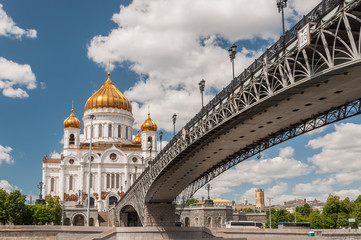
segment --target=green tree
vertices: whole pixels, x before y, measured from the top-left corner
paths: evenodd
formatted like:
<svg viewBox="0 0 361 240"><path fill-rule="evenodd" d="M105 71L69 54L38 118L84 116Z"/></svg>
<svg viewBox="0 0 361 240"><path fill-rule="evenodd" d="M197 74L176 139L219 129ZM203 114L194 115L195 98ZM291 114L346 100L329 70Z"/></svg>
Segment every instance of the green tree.
<svg viewBox="0 0 361 240"><path fill-rule="evenodd" d="M193 198L189 200L188 200L185 206L187 207L192 204L200 202L196 199L194 198Z"/></svg>
<svg viewBox="0 0 361 240"><path fill-rule="evenodd" d="M320 229L324 228L323 225L322 215L321 214L319 210L313 210L310 215L311 221L310 220L311 224L311 227L315 229Z"/></svg>
<svg viewBox="0 0 361 240"><path fill-rule="evenodd" d="M19 190L16 190L7 195L4 205L6 213L7 220L12 223L18 225L20 225L24 223L23 219L24 220L23 216L27 214L27 208L25 204L26 198L26 196L22 194Z"/></svg>
<svg viewBox="0 0 361 240"><path fill-rule="evenodd" d="M309 204L307 203L305 204L301 207L296 207L296 212L299 212L301 215L305 217L309 217L311 212L311 208Z"/></svg>
<svg viewBox="0 0 361 240"><path fill-rule="evenodd" d="M60 200L58 196L54 198L50 196L47 199L47 204L46 206L49 212L51 217L50 216L49 222L51 222L55 224L56 225L60 225L61 223L61 219L62 209L59 200Z"/></svg>
<svg viewBox="0 0 361 240"><path fill-rule="evenodd" d="M0 224L5 224L7 220L7 213L6 209L5 204L7 197L8 193L5 190L1 189L0 190Z"/></svg>

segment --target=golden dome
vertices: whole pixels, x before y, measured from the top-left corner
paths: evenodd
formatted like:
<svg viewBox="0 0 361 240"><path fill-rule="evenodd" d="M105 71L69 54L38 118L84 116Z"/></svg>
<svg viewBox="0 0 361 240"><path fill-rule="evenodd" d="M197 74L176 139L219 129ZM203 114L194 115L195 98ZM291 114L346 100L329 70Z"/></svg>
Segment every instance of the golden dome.
<svg viewBox="0 0 361 240"><path fill-rule="evenodd" d="M148 113L148 117L141 126L141 131L157 131L157 126L154 121L150 118L150 113Z"/></svg>
<svg viewBox="0 0 361 240"><path fill-rule="evenodd" d="M136 136L135 136L133 140L133 144L141 144L141 137L139 133L139 129L138 132Z"/></svg>
<svg viewBox="0 0 361 240"><path fill-rule="evenodd" d="M70 115L64 122L64 128L79 128L80 130L81 126L81 123L78 118L74 115L74 111L72 108L72 113Z"/></svg>
<svg viewBox="0 0 361 240"><path fill-rule="evenodd" d="M130 102L115 86L110 79L110 72L108 72L108 78L101 88L88 99L85 105L85 111L98 108L112 108L123 109L127 111L132 112L132 107Z"/></svg>

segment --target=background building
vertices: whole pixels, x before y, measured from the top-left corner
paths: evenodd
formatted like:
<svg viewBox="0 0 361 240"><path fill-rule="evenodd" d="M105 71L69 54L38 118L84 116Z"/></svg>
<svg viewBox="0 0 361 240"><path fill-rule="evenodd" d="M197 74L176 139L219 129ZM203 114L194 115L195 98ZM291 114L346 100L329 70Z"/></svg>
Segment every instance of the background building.
<svg viewBox="0 0 361 240"><path fill-rule="evenodd" d="M256 208L264 208L265 204L264 206L264 190L262 189L257 189L256 192Z"/></svg>

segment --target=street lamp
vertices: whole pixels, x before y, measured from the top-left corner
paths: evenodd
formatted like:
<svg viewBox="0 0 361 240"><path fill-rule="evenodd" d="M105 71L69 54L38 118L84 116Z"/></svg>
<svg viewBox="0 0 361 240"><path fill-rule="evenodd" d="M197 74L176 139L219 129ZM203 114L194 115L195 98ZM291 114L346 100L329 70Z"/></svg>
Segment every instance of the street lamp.
<svg viewBox="0 0 361 240"><path fill-rule="evenodd" d="M208 200L210 200L210 194L209 193L212 188L210 184L207 184L205 188L208 192Z"/></svg>
<svg viewBox="0 0 361 240"><path fill-rule="evenodd" d="M162 140L163 132L161 131L159 132L160 144L160 152L162 149Z"/></svg>
<svg viewBox="0 0 361 240"><path fill-rule="evenodd" d="M284 12L283 8L287 7L287 0L276 0L277 5L278 9L279 10L277 11L282 13L282 23L283 35L285 34L284 19Z"/></svg>
<svg viewBox="0 0 361 240"><path fill-rule="evenodd" d="M232 69L233 75L233 79L235 78L234 69L234 61L236 53L237 47L234 43L229 49L229 51L228 49L230 59L232 63Z"/></svg>
<svg viewBox="0 0 361 240"><path fill-rule="evenodd" d="M175 127L177 115L175 113L172 117L174 129L174 137L175 135Z"/></svg>
<svg viewBox="0 0 361 240"><path fill-rule="evenodd" d="M144 170L143 164L144 160L144 157L141 158L142 164L142 173Z"/></svg>
<svg viewBox="0 0 361 240"><path fill-rule="evenodd" d="M268 198L269 202L269 211L270 225L270 229L272 229L271 220L271 204L272 198Z"/></svg>
<svg viewBox="0 0 361 240"><path fill-rule="evenodd" d="M88 190L88 196L87 213L87 226L89 226L90 216L90 194L91 172L91 166L92 150L92 146L93 128L93 120L95 117L94 115L90 115L90 117L89 117L91 121L90 126L90 141L89 158L89 173Z"/></svg>
<svg viewBox="0 0 361 240"><path fill-rule="evenodd" d="M203 94L205 87L205 81L203 78L199 83L199 88L201 93L202 105L202 109L204 105L203 102Z"/></svg>

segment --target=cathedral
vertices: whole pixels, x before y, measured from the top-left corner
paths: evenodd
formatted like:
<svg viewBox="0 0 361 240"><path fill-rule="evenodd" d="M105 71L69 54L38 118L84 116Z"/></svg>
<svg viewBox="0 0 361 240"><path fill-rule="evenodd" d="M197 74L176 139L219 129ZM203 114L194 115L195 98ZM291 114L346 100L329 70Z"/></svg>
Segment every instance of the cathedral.
<svg viewBox="0 0 361 240"><path fill-rule="evenodd" d="M117 89L111 80L109 71L108 78L101 88L88 99L85 105L85 110L83 118L83 135L81 139L81 129L82 125L72 109L70 116L64 122L64 144L61 157L57 159L44 156L42 170L42 181L44 185L42 192L43 196L59 196L63 204L65 211L74 209L78 206L86 206L89 196L90 200L90 207L98 212L105 212L122 197L127 190L144 170L157 153L157 126L151 118L148 110L148 116L141 126L141 135L139 132L132 140L134 120L130 101ZM84 219L84 215L74 216L78 213L74 210L65 220L65 225L80 225L74 222L77 216ZM91 159L91 169L89 172L89 159ZM89 183L90 185L90 197L88 194ZM93 218L93 223L97 220Z"/></svg>

